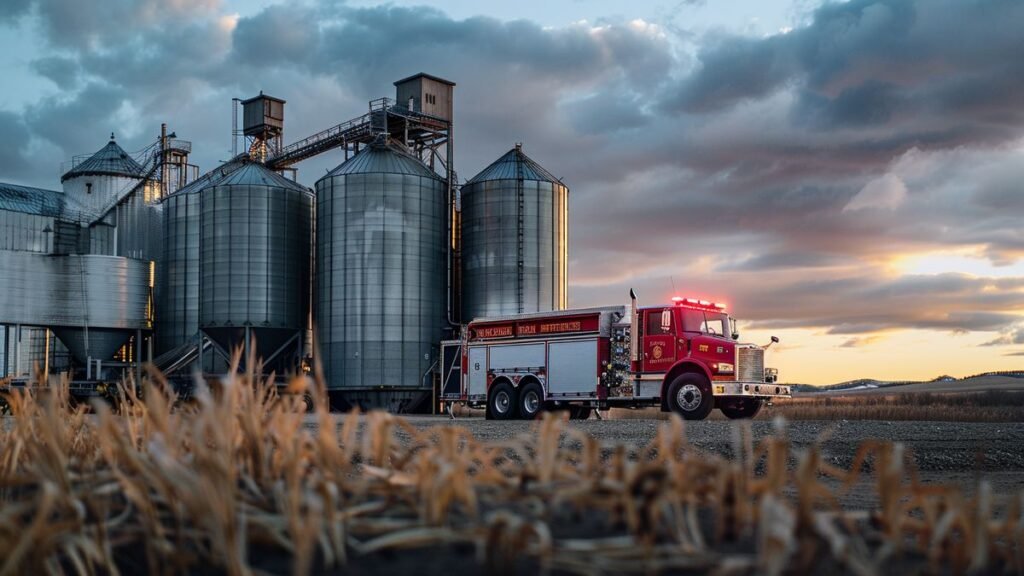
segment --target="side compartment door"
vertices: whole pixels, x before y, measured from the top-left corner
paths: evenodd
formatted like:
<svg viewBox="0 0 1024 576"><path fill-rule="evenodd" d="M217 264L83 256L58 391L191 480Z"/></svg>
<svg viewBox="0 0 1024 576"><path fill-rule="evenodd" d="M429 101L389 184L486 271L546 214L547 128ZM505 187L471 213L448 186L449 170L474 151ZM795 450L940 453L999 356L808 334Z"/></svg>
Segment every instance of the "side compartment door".
<svg viewBox="0 0 1024 576"><path fill-rule="evenodd" d="M571 341L553 342L549 343L548 392L550 396L579 397L595 397L599 381L598 372L598 354L599 340L592 339L583 341Z"/></svg>
<svg viewBox="0 0 1024 576"><path fill-rule="evenodd" d="M487 353L488 351L486 346L469 347L468 372L468 396L481 396L487 394Z"/></svg>
<svg viewBox="0 0 1024 576"><path fill-rule="evenodd" d="M642 368L644 372L661 372L666 371L676 362L675 327L675 316L673 308L669 307L662 309L644 310L644 332L642 352Z"/></svg>
<svg viewBox="0 0 1024 576"><path fill-rule="evenodd" d="M446 399L459 398L463 397L462 358L463 350L461 341L455 342L442 342L441 390L441 396Z"/></svg>

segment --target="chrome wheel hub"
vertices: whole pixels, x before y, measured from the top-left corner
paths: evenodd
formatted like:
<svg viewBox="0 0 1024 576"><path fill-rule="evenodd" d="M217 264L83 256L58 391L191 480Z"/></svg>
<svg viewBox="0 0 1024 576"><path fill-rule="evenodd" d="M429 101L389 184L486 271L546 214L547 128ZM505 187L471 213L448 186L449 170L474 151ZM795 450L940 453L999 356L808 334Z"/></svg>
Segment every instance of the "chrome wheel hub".
<svg viewBox="0 0 1024 576"><path fill-rule="evenodd" d="M677 394L676 401L680 408L685 411L691 411L695 410L700 406L702 399L702 394L700 388L692 384L686 384L680 388Z"/></svg>
<svg viewBox="0 0 1024 576"><path fill-rule="evenodd" d="M540 404L539 396L534 391L530 391L523 397L523 407L527 413L532 414L538 411Z"/></svg>
<svg viewBox="0 0 1024 576"><path fill-rule="evenodd" d="M508 393L503 390L496 395L494 405L495 410L500 413L503 414L507 413L511 404L511 399Z"/></svg>

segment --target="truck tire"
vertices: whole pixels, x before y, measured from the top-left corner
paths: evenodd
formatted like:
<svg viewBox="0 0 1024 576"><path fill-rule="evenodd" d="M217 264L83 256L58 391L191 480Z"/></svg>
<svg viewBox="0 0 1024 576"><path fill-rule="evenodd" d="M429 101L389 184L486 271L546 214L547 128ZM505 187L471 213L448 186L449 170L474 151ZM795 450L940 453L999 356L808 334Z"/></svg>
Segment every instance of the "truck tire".
<svg viewBox="0 0 1024 576"><path fill-rule="evenodd" d="M508 381L502 381L494 385L488 398L488 410L492 419L499 420L509 420L518 417L518 395L514 387Z"/></svg>
<svg viewBox="0 0 1024 576"><path fill-rule="evenodd" d="M729 419L752 419L758 414L763 404L762 398L728 398L721 401L720 411Z"/></svg>
<svg viewBox="0 0 1024 576"><path fill-rule="evenodd" d="M525 420L531 420L536 418L543 409L544 399L543 388L536 382L528 382L519 389L518 397L519 417Z"/></svg>
<svg viewBox="0 0 1024 576"><path fill-rule="evenodd" d="M714 407L714 400L711 388L707 378L699 374L691 373L686 373L675 378L668 388L667 403L671 410L687 420L703 420L708 416Z"/></svg>

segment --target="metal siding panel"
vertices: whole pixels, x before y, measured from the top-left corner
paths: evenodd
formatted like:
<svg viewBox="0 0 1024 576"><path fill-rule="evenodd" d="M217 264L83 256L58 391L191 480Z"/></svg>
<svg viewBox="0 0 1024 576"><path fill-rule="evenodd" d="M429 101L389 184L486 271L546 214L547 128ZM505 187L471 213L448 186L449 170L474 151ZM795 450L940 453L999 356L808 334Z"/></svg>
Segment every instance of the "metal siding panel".
<svg viewBox="0 0 1024 576"><path fill-rule="evenodd" d="M598 360L598 339L582 341L560 342L549 343L548 388L549 393L589 394L596 390L596 372Z"/></svg>
<svg viewBox="0 0 1024 576"><path fill-rule="evenodd" d="M470 396L483 395L487 393L487 348L483 346L477 347L470 347L468 365L469 378L468 393Z"/></svg>
<svg viewBox="0 0 1024 576"><path fill-rule="evenodd" d="M545 344L541 343L534 344L500 345L490 345L489 370L538 368L545 366Z"/></svg>

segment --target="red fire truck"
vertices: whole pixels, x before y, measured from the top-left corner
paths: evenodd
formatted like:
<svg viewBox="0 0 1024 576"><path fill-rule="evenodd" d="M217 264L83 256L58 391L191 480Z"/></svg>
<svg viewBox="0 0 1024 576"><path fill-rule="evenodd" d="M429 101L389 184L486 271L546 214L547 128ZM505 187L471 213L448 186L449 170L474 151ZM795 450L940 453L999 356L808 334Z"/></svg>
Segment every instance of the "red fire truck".
<svg viewBox="0 0 1024 576"><path fill-rule="evenodd" d="M568 409L572 418L586 419L594 408L657 406L692 420L705 419L716 406L728 418L752 418L770 399L790 396L790 387L777 384L777 370L764 367L765 346L739 343L735 320L728 315L724 305L696 299L674 298L671 304L639 307L631 290L632 304L628 314L625 306L580 309L476 319L463 330L462 339L442 342L442 401L486 408L488 419L534 419L542 410Z"/></svg>

